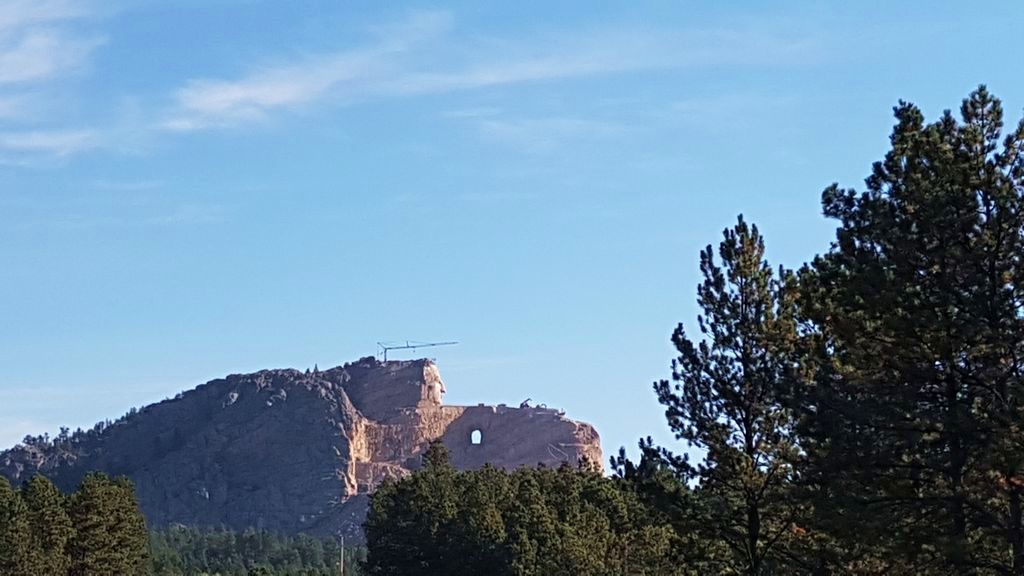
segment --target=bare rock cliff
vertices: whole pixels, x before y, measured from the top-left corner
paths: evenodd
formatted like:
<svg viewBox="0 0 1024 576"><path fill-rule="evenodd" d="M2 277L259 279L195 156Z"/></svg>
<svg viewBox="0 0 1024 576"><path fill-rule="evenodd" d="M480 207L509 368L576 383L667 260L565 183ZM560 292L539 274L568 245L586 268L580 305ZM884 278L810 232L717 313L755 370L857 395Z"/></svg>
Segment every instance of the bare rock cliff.
<svg viewBox="0 0 1024 576"><path fill-rule="evenodd" d="M168 400L134 411L118 421L53 439L39 438L0 453L0 474L17 483L40 471L68 491L93 469L133 479L142 507L151 525L225 526L240 530L255 526L288 533L339 534L359 537L368 495L386 478L403 477L419 466L421 454L432 440L441 439L451 452L453 464L460 468L475 468L487 463L502 467L590 463L599 467L602 459L599 437L593 426L566 418L562 412L541 407L449 406L442 403L444 385L436 365L428 360L379 362L371 357L325 371L268 370L214 380Z"/></svg>

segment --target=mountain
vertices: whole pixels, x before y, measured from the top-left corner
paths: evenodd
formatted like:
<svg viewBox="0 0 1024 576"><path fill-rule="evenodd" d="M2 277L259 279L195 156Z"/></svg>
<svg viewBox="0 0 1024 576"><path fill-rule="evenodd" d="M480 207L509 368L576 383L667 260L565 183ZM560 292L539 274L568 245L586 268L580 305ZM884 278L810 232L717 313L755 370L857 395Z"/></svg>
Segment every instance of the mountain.
<svg viewBox="0 0 1024 576"><path fill-rule="evenodd" d="M442 403L445 388L436 364L427 359L382 362L370 357L325 371L269 370L217 379L168 400L133 411L115 422L101 423L89 431L63 432L56 438L35 437L0 453L0 473L15 484L42 472L64 490L72 490L87 472L97 470L128 477L135 482L140 503L150 525L223 526L238 530L256 527L292 534L303 532L321 536L344 534L359 539L369 494L385 479L401 477L418 468L421 454L432 440L440 439L449 449L455 467L475 468L487 463L502 467L588 463L599 467L602 461L599 437L593 426L566 418L563 412L540 406L449 406Z"/></svg>

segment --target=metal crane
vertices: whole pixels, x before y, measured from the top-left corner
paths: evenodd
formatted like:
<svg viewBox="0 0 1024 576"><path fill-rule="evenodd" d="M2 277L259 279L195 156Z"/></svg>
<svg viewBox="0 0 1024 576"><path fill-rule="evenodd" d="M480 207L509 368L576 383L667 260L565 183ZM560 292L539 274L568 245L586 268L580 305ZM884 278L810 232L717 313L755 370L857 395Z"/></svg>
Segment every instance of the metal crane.
<svg viewBox="0 0 1024 576"><path fill-rule="evenodd" d="M413 350L420 348L454 345L459 343L457 341L435 342L404 341L404 343L400 342L377 342L378 352L384 362L388 361L387 360L388 351L393 350L402 350L406 349Z"/></svg>

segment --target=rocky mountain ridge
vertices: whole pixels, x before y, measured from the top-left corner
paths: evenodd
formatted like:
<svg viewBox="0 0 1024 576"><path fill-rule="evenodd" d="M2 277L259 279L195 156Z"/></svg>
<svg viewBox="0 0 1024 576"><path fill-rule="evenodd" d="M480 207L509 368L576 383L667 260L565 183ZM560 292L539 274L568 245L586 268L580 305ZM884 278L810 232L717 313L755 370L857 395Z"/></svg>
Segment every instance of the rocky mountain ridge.
<svg viewBox="0 0 1024 576"><path fill-rule="evenodd" d="M601 464L600 438L592 426L566 418L562 412L541 407L453 406L443 405L444 384L436 365L428 360L380 362L371 357L324 371L266 370L214 380L173 398L132 412L116 422L99 425L90 431L31 440L0 453L0 474L17 483L41 472L69 491L92 469L129 477L135 482L143 511L151 525L226 526L240 531L254 526L288 533L343 534L358 538L368 496L383 480L405 476L418 467L420 456L430 442L439 438L451 451L453 465L473 469L487 463L508 468L526 465Z"/></svg>

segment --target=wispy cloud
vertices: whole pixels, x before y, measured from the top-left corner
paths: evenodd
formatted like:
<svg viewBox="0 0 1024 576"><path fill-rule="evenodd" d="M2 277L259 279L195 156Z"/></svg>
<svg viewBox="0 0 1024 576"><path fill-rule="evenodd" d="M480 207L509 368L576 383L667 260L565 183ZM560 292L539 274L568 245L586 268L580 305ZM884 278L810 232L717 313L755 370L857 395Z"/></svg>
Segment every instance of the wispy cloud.
<svg viewBox="0 0 1024 576"><path fill-rule="evenodd" d="M317 59L298 66L267 69L239 81L193 80L176 92L177 110L161 123L161 127L173 131L188 131L213 127L220 127L260 119L273 110L295 108L321 98L336 84L362 76L372 70L374 58L369 55L347 54L331 58Z"/></svg>
<svg viewBox="0 0 1024 576"><path fill-rule="evenodd" d="M369 46L317 56L307 56L287 64L261 68L238 80L192 79L175 92L175 108L158 126L171 131L189 131L207 128L228 126L260 119L272 111L294 109L323 99L332 94L342 95L344 87L350 95L380 83L394 72L394 61L416 44L446 31L451 19L444 13L415 13L403 23L375 30L376 42Z"/></svg>
<svg viewBox="0 0 1024 576"><path fill-rule="evenodd" d="M4 151L16 153L44 153L48 155L60 157L96 148L100 142L98 134L91 130L56 130L50 131L0 132L0 151Z"/></svg>
<svg viewBox="0 0 1024 576"><path fill-rule="evenodd" d="M458 30L454 16L445 11L415 12L389 25L367 28L364 38L343 50L282 55L233 77L197 77L184 80L164 104L133 101L121 120L70 128L48 117L46 126L25 125L25 112L66 76L80 70L104 39L81 24L96 14L89 0L0 0L0 164L36 163L40 158L53 160L99 149L130 153L148 149L166 134L243 126L284 114L381 99L441 94L606 75L728 65L777 66L800 64L822 57L821 38L761 24L737 24L734 28L689 30L623 26L568 30L527 31L515 37L490 37ZM545 152L576 138L605 138L621 128L613 124L582 117L509 118L488 107L452 111L447 118L473 122L480 136L533 152Z"/></svg>
<svg viewBox="0 0 1024 576"><path fill-rule="evenodd" d="M5 0L0 3L0 163L7 165L34 165L38 158L59 158L96 148L100 140L97 131L56 127L51 119L46 128L33 126L45 105L60 88L62 80L78 72L88 63L95 48L103 43L103 37L86 31L80 24L83 20L92 17L92 0Z"/></svg>
<svg viewBox="0 0 1024 576"><path fill-rule="evenodd" d="M66 127L56 127L60 123L49 119L43 113L32 108L32 102L15 97L9 105L13 118L6 122L4 118L4 100L0 98L0 164L41 167L55 164L67 158L89 152L108 151L129 155L143 154L152 147L156 134L146 119L136 108L133 103L121 104L120 108L100 125L94 121L84 125L70 125ZM39 116L46 122L39 128L22 128L33 123L24 120L30 118L38 123ZM141 183L152 188L153 182ZM130 185L136 187L141 184L137 182Z"/></svg>
<svg viewBox="0 0 1024 576"><path fill-rule="evenodd" d="M4 41L0 38L0 84L24 83L45 80L76 69L79 65L86 61L91 51L104 41L100 38L79 38L62 31L53 29L39 29L26 31Z"/></svg>
<svg viewBox="0 0 1024 576"><path fill-rule="evenodd" d="M444 13L419 13L360 47L320 55L300 57L286 63L258 68L236 79L197 78L188 81L174 93L172 108L159 125L166 130L186 131L233 126L265 118L273 112L292 111L318 103L415 96L600 75L685 67L728 65L786 65L816 57L814 37L768 34L757 28L687 31L670 31L651 28L603 28L514 39L466 39L453 33L452 18Z"/></svg>
<svg viewBox="0 0 1024 576"><path fill-rule="evenodd" d="M83 17L89 14L89 2L82 0L5 0L0 6L0 33L9 30L31 25L46 24L59 21Z"/></svg>
<svg viewBox="0 0 1024 576"><path fill-rule="evenodd" d="M16 84L45 81L73 71L89 59L92 50L104 42L102 37L82 33L70 26L70 22L88 16L88 1L73 2L60 0L7 0L0 5L0 84Z"/></svg>

